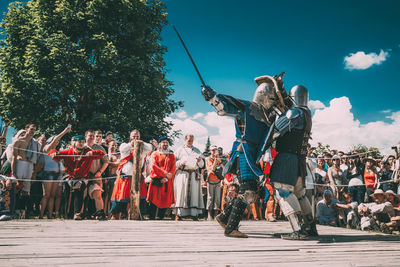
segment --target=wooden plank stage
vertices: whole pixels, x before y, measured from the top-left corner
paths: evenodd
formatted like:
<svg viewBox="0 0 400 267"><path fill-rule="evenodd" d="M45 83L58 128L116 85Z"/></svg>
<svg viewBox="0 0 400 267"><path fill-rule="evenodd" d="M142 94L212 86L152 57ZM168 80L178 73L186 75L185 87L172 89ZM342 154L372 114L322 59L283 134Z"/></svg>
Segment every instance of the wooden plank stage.
<svg viewBox="0 0 400 267"><path fill-rule="evenodd" d="M305 241L287 241L281 239L273 233L289 232L289 222L242 221L241 230L250 235L249 239L234 239L224 237L222 229L215 222L201 221L197 222L187 221L84 221L62 220L17 220L7 222L0 222L0 266L65 266L69 265L128 266L246 266L400 266L400 236L373 233L322 226L318 227L321 236L317 239Z"/></svg>

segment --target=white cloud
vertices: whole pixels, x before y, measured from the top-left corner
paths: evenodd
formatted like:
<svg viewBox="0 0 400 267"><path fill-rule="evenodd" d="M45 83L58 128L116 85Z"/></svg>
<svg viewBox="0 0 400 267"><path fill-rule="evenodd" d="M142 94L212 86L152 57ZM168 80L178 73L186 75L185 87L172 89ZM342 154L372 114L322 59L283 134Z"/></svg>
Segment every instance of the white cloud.
<svg viewBox="0 0 400 267"><path fill-rule="evenodd" d="M310 106L314 111L313 120L312 137L311 144L316 145L318 141L324 144L329 144L332 148L347 151L354 145L361 144L371 147L376 147L386 154L392 153L390 147L400 141L400 111L395 112L391 111L385 111L386 118L391 120L391 122L377 121L373 121L363 124L357 120L351 110L352 106L348 97L341 97L332 99L326 107L321 101L315 100L310 102ZM210 137L211 144L223 147L225 152L230 151L235 135L234 122L232 118L224 116L218 116L216 112L198 113L191 117L183 110L179 113L170 115L172 116L166 119L174 123L172 130L181 130L182 134L190 133L194 134L195 138L194 145L203 151L208 137ZM176 139L172 148L175 149L184 144L184 139L182 135L180 138ZM186 114L186 117L179 115L180 114Z"/></svg>
<svg viewBox="0 0 400 267"><path fill-rule="evenodd" d="M341 97L330 100L329 106L322 109L316 110L313 119L312 139L311 144L316 145L318 141L324 144L328 144L333 148L347 151L354 145L363 144L369 147L377 147L383 152L388 154L391 153L390 148L393 144L397 143L400 139L400 112L392 112L386 117L393 121L389 123L382 121L373 121L362 125L360 121L355 119L354 115L351 111L352 106L348 97Z"/></svg>
<svg viewBox="0 0 400 267"><path fill-rule="evenodd" d="M193 117L193 119L198 119L204 117L204 114L199 112L200 113L196 113Z"/></svg>
<svg viewBox="0 0 400 267"><path fill-rule="evenodd" d="M345 65L345 69L353 70L356 69L367 69L374 65L379 65L386 60L389 55L389 53L382 50L381 49L379 55L375 53L364 54L366 53L362 51L355 52L357 53L352 53L344 58Z"/></svg>
<svg viewBox="0 0 400 267"><path fill-rule="evenodd" d="M181 119L189 118L188 117L188 116L186 112L187 111L182 110L174 115L177 115L175 116Z"/></svg>
<svg viewBox="0 0 400 267"><path fill-rule="evenodd" d="M310 109L310 110L314 112L316 110L325 108L325 106L321 101L317 100L310 100L308 105Z"/></svg>
<svg viewBox="0 0 400 267"><path fill-rule="evenodd" d="M193 117L179 118L178 114L172 114L170 118L165 119L175 124L171 130L172 131L180 130L183 135L175 140L172 149L176 149L184 144L184 136L187 132L193 134L195 138L194 142L194 146L198 147L202 151L204 150L208 137L210 137L211 144L219 146L223 148L225 152L230 151L232 144L235 139L234 121L229 117L223 116L219 116L214 112L208 112L207 114L199 113L195 114Z"/></svg>

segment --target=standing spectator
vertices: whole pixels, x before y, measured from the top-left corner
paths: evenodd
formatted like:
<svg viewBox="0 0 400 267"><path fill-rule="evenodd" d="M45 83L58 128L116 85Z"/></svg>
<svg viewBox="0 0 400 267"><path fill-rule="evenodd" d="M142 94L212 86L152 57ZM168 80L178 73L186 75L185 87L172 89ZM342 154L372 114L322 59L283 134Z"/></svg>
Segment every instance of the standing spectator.
<svg viewBox="0 0 400 267"><path fill-rule="evenodd" d="M81 135L78 135L72 138L72 147L66 150L58 151L54 149L49 151L48 155L54 160L57 161L64 160L65 170L69 177L69 182L71 190L71 200L74 205L74 220L82 220L84 216L81 212L83 201L83 195L85 190L89 172L93 161L98 159L102 159L105 155L104 150L93 150L85 146L85 136Z"/></svg>
<svg viewBox="0 0 400 267"><path fill-rule="evenodd" d="M107 146L108 147L110 142L113 141L114 141L113 133L111 131L107 131L109 132L106 132L106 137L105 141L103 145Z"/></svg>
<svg viewBox="0 0 400 267"><path fill-rule="evenodd" d="M321 200L323 196L323 192L326 188L326 186L324 186L328 184L327 170L325 168L325 161L322 155L321 155L317 157L317 167L314 172L314 175L317 186L316 184L315 189L315 202L317 203Z"/></svg>
<svg viewBox="0 0 400 267"><path fill-rule="evenodd" d="M158 141L159 145L159 149L152 154L151 167L151 183L149 187L147 199L150 205L149 214L150 212L150 219L158 219L162 220L164 217L166 209L170 207L175 202L174 197L174 177L176 170L176 162L174 154L169 151L169 140L165 137L161 137Z"/></svg>
<svg viewBox="0 0 400 267"><path fill-rule="evenodd" d="M266 220L271 222L275 222L277 216L276 212L278 205L275 201L274 193L274 189L270 181L270 170L277 153L274 147L270 147L266 152L263 159L262 158L261 166L263 170L263 173L266 179L265 178L264 189L263 187L265 194L264 199L261 201L265 203L265 218Z"/></svg>
<svg viewBox="0 0 400 267"><path fill-rule="evenodd" d="M210 149L211 154L210 157L206 158L207 178L207 204L208 216L208 220L212 220L220 208L221 190L221 182L223 179L223 167L222 162L219 155L218 147L213 145Z"/></svg>
<svg viewBox="0 0 400 267"><path fill-rule="evenodd" d="M327 173L329 180L333 193L336 198L336 199L341 200L342 198L342 193L344 190L343 184L344 185L346 184L343 172L340 168L340 160L339 156L336 155L332 157L333 165L329 168Z"/></svg>
<svg viewBox="0 0 400 267"><path fill-rule="evenodd" d="M104 200L104 209L107 214L110 208L111 198L115 181L117 177L117 173L118 167L120 163L120 154L116 153L117 149L117 144L115 140L111 140L108 144L108 155L109 163L105 173L105 177L109 177L109 179L105 180L104 183L104 189L105 193L103 198Z"/></svg>
<svg viewBox="0 0 400 267"><path fill-rule="evenodd" d="M389 162L385 161L384 163L383 161L383 166L380 177L379 181L380 183L380 188L385 192L389 190L396 191L396 185L394 182L390 182L392 179L393 174L393 170L391 170L391 167Z"/></svg>
<svg viewBox="0 0 400 267"><path fill-rule="evenodd" d="M9 123L10 125L10 120L6 119L4 119L4 127L3 125L2 135L0 137L0 155L2 155L6 148L6 139Z"/></svg>
<svg viewBox="0 0 400 267"><path fill-rule="evenodd" d="M309 201L312 207L312 213L315 218L315 210L316 206L315 197L315 178L314 174L317 167L317 163L315 158L311 157L311 147L308 143L307 149L306 168L305 185L305 189L306 193L305 194Z"/></svg>
<svg viewBox="0 0 400 267"><path fill-rule="evenodd" d="M177 170L174 183L175 197L176 202L175 205L176 220L179 220L183 217L191 216L194 220L198 220L198 217L204 208L204 204L202 196L201 182L201 176L198 169L204 167L204 162L201 156L201 153L199 149L193 146L194 136L191 134L185 134L185 145L177 150L175 154L177 163Z"/></svg>
<svg viewBox="0 0 400 267"><path fill-rule="evenodd" d="M44 155L40 157L42 161L43 167L43 171L41 176L41 180L47 181L43 183L43 196L41 201L40 214L39 218L43 218L46 207L48 211L48 218L51 219L54 205L55 203L55 209L56 217L60 216L59 215L60 204L61 202L62 188L59 184L64 170L64 167L60 161L54 161L49 155ZM56 136L50 137L43 148L43 152L47 154L51 150L55 149L58 145L62 137L66 134L71 131L71 127L66 127L61 133Z"/></svg>
<svg viewBox="0 0 400 267"><path fill-rule="evenodd" d="M90 167L89 176L89 181L87 191L90 198L94 200L96 212L93 215L96 219L101 220L105 220L106 218L104 210L104 204L102 198L102 193L103 191L102 186L102 182L101 178L106 169L108 165L108 160L105 149L100 145L95 143L95 133L91 129L85 132L86 145L93 150L100 150L104 152L103 158L93 160L93 161Z"/></svg>
<svg viewBox="0 0 400 267"><path fill-rule="evenodd" d="M322 200L318 202L316 210L316 217L319 223L319 224L324 225L337 226L338 214L336 209L335 206L338 202L334 197L331 191L329 190L325 190L323 194L323 198Z"/></svg>
<svg viewBox="0 0 400 267"><path fill-rule="evenodd" d="M22 137L16 140L12 145L12 149L11 166L12 176L18 180L22 181L22 190L20 203L19 210L23 210L22 213L22 217L26 217L26 207L28 203L29 199L30 190L31 184L31 180L33 172L34 164L36 164L38 159L39 143L32 138L36 131L36 125L32 124L28 124L25 128L26 134Z"/></svg>
<svg viewBox="0 0 400 267"><path fill-rule="evenodd" d="M348 182L348 171L349 167L348 156L343 153L345 152L339 151L338 154L341 160L340 168L342 171L344 175L345 180Z"/></svg>
<svg viewBox="0 0 400 267"><path fill-rule="evenodd" d="M358 164L355 158L350 158L349 161L350 165L349 166L348 173L349 185L348 189L350 194L351 194L353 200L357 202L359 204L363 202L365 197L366 188L363 182L362 173L362 169L359 168L362 167Z"/></svg>
<svg viewBox="0 0 400 267"><path fill-rule="evenodd" d="M372 200L370 196L374 191L377 187L378 179L377 173L375 169L375 161L372 157L368 157L365 162L365 168L363 172L362 172L367 195L370 201Z"/></svg>
<svg viewBox="0 0 400 267"><path fill-rule="evenodd" d="M141 168L142 170L145 163L145 156L153 149L152 145L144 142L140 140L140 132L136 129L131 131L130 136L130 142L124 143L121 144L119 150L120 150L121 158L117 173L118 176L115 182L111 198L112 204L110 211L112 215L111 219L116 220L120 218L121 213L126 215L127 211L127 205L130 199L130 193L131 181L133 170L133 152L135 145L136 141L143 142L143 150L140 156ZM141 183L140 191L141 195L145 192L147 192L144 180ZM142 202L142 198L140 201Z"/></svg>

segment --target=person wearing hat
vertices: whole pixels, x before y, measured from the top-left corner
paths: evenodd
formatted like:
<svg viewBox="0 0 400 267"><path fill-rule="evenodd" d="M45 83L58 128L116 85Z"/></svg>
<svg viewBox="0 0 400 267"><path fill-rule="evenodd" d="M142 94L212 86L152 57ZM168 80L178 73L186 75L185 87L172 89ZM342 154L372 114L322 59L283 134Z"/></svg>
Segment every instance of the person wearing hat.
<svg viewBox="0 0 400 267"><path fill-rule="evenodd" d="M390 190L389 190L385 192L385 194L386 200L392 204L394 208L395 214L395 216L391 217L391 221L389 223L385 223L387 227L388 227L390 231L400 230L400 196L394 193L394 191Z"/></svg>
<svg viewBox="0 0 400 267"><path fill-rule="evenodd" d="M102 150L93 150L85 146L85 136L81 135L77 135L72 138L72 147L66 150L59 151L55 149L49 150L48 155L55 161L64 161L65 168L69 181L72 193L71 198L72 196L71 202L74 206L74 220L82 220L84 216L81 212L83 201L83 194L86 187L88 176L93 160L104 158L105 154Z"/></svg>
<svg viewBox="0 0 400 267"><path fill-rule="evenodd" d="M358 213L362 216L361 221L361 229L364 230L372 230L370 229L380 230L387 233L387 229L385 223L390 222L391 218L395 216L395 212L392 204L385 200L385 195L382 189L377 189L370 195L374 202L370 203L361 203L358 208Z"/></svg>
<svg viewBox="0 0 400 267"><path fill-rule="evenodd" d="M48 182L43 182L43 196L41 200L40 211L40 217L38 218L43 218L46 207L48 211L48 218L52 219L53 207L57 218L59 215L59 210L61 201L62 191L62 187L58 186L61 179L64 171L64 167L60 161L54 161L49 155L44 155L40 157L40 160L43 165L43 169L42 174L40 180L45 180ZM50 150L55 149L58 145L63 136L71 131L71 127L67 126L61 133L55 136L50 137L46 142L42 148L42 152L47 154Z"/></svg>
<svg viewBox="0 0 400 267"><path fill-rule="evenodd" d="M207 180L206 178L207 186L207 203L206 208L208 211L208 220L212 220L218 210L220 210L221 200L221 182L224 178L222 172L224 167L220 158L219 153L218 147L213 144L210 148L211 155L206 158Z"/></svg>
<svg viewBox="0 0 400 267"><path fill-rule="evenodd" d="M151 182L148 190L147 201L150 205L149 210L150 219L156 219L163 220L166 211L171 205L175 203L174 192L174 178L176 170L176 160L174 154L169 149L169 139L164 136L158 139L158 150L152 153L151 158L151 169L150 174Z"/></svg>
<svg viewBox="0 0 400 267"><path fill-rule="evenodd" d="M366 190L367 195L369 199L370 202L371 200L371 195L377 187L378 181L378 176L375 167L376 161L371 157L367 157L365 160L365 167L362 173Z"/></svg>

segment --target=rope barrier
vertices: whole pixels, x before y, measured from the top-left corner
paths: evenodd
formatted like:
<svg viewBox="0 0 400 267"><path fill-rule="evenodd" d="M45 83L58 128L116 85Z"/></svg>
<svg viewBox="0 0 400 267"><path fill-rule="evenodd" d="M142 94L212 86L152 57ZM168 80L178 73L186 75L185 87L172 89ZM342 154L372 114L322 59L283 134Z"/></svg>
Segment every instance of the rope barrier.
<svg viewBox="0 0 400 267"><path fill-rule="evenodd" d="M345 187L351 187L353 186L347 185L338 185L326 184L322 184L306 182L307 185L322 186L328 186ZM388 180L386 181L382 181L377 183L377 184L381 184L394 182L398 182L399 181L392 180ZM354 185L357 186L366 186L366 184L362 183L364 184ZM368 185L370 185L369 183Z"/></svg>
<svg viewBox="0 0 400 267"><path fill-rule="evenodd" d="M4 180L20 181L27 182L67 182L70 180L75 180L73 179L67 179L65 178L70 176L65 176L60 180L47 180L29 179L24 179L12 177L4 176L5 175L0 175L0 178ZM89 181L106 180L110 180L115 179L118 177L116 176L109 176L111 177L106 177L86 179L76 179L79 180ZM128 177L131 175L121 175L121 177Z"/></svg>
<svg viewBox="0 0 400 267"><path fill-rule="evenodd" d="M37 151L21 148L16 147L12 146L8 146L8 147L15 148L19 150L25 151L27 152L31 152L43 155L48 155L48 154L43 152ZM79 154L77 155L59 155L62 157L88 157L90 156L82 155L84 154L80 155ZM111 153L112 156L113 155L118 155L121 153L119 152L115 152L117 153ZM106 155L110 155L110 154L106 153Z"/></svg>

